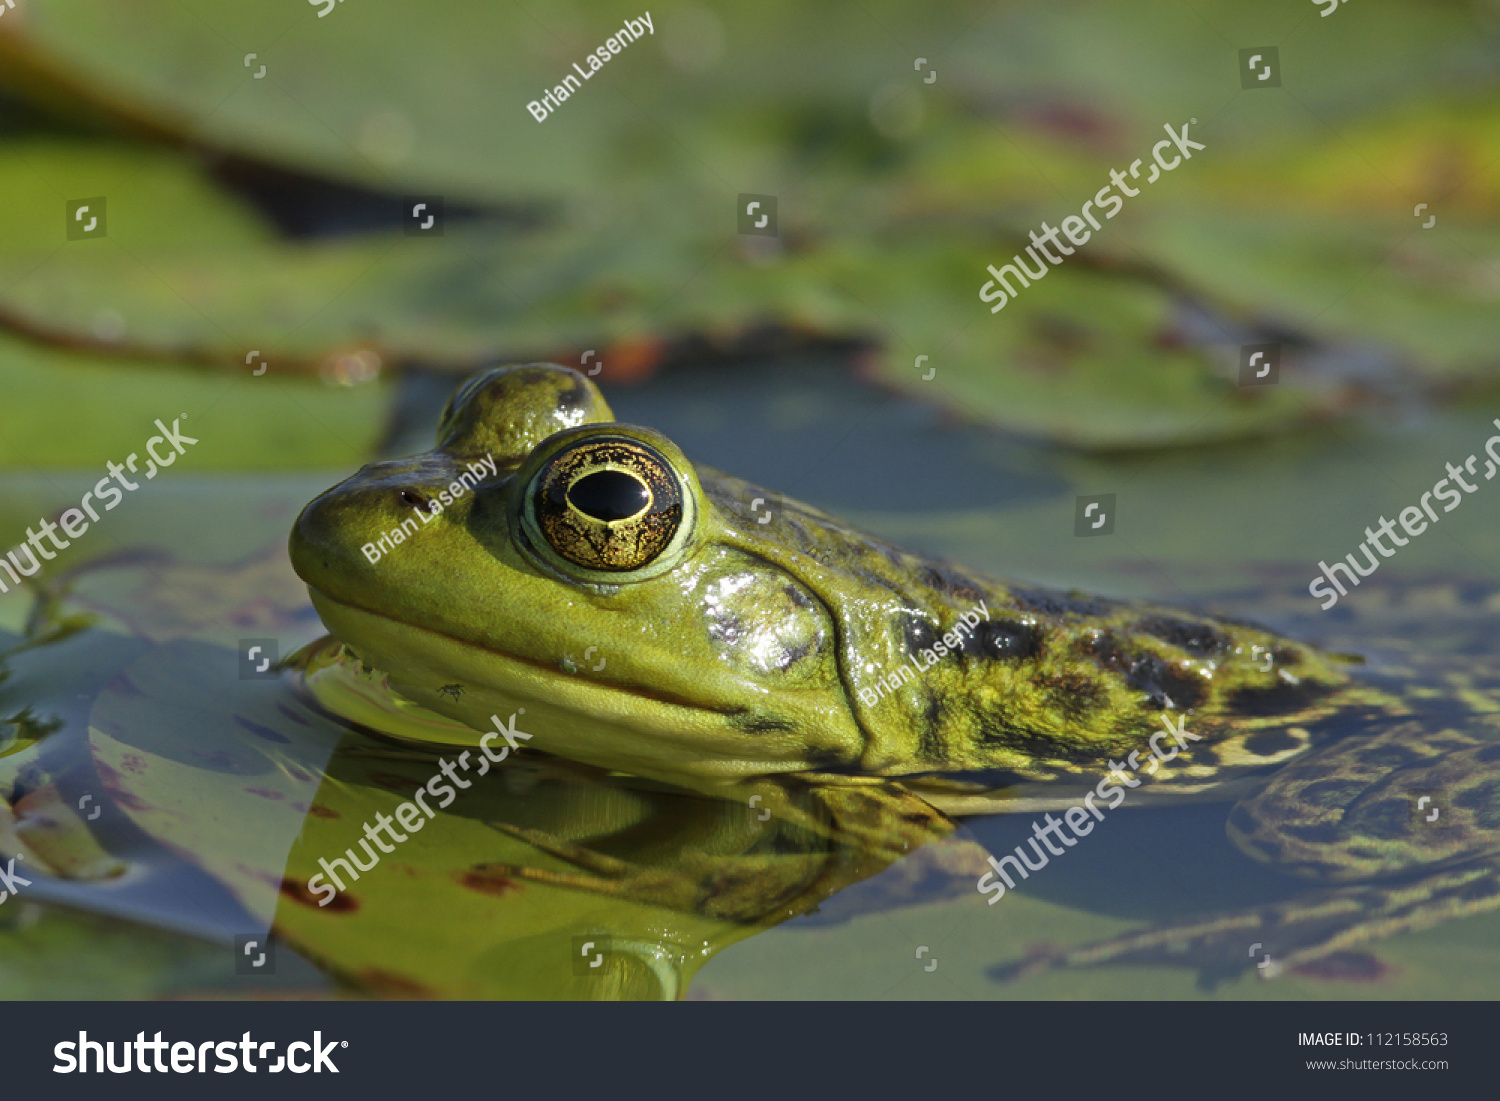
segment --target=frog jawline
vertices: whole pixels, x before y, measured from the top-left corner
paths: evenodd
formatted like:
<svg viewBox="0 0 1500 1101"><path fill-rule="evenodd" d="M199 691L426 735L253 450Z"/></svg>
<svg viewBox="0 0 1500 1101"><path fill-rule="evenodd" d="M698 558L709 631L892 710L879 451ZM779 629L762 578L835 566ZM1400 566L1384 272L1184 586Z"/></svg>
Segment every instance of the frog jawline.
<svg viewBox="0 0 1500 1101"><path fill-rule="evenodd" d="M646 735L645 743L633 747L607 746L609 761L593 748L587 754L557 750L561 757L692 787L730 783L757 776L805 771L811 765L803 760L746 758L741 748L704 754L701 737L705 725L715 720L727 724L739 710L716 709L621 685L582 680L547 664L518 657L395 618L328 595L324 590L308 585L316 606L319 602L410 631L422 632L448 645L480 653L498 662L512 662L543 677L551 696L539 695L535 686L503 689L518 697L622 725L617 706L621 696L651 704L680 708L682 733L675 735L660 716L632 716L624 722ZM443 700L415 700L419 705L480 732L469 719L456 716ZM614 708L582 705L590 696L617 703ZM359 645L347 641L325 620L325 627L356 654ZM411 698L393 687L392 694ZM376 664L389 674L390 666ZM708 732L722 737L723 731Z"/></svg>
<svg viewBox="0 0 1500 1101"><path fill-rule="evenodd" d="M471 640L459 637L390 616L330 595L325 590L313 589L319 597L331 604L380 619L407 629L436 637L451 643L481 652L492 657L530 667L558 680L559 685L581 686L611 692L620 692L658 703L711 714L720 713L717 709L655 691L631 685L584 680L568 674L551 664L494 649ZM366 667L377 670L389 676L392 670L365 662ZM351 651L357 653L357 646L341 639Z"/></svg>

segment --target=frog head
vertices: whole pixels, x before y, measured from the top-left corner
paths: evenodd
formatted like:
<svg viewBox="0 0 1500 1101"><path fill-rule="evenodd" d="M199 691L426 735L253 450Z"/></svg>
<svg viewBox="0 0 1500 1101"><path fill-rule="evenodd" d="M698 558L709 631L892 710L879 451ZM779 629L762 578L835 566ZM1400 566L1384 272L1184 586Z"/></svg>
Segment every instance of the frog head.
<svg viewBox="0 0 1500 1101"><path fill-rule="evenodd" d="M1133 769L1166 710L1192 717L1201 747L1155 775L1201 788L1303 751L1349 678L1337 660L1248 624L994 581L889 545L813 508L690 462L659 432L619 423L589 380L561 366L531 365L490 370L460 386L443 413L434 450L408 459L373 463L306 506L291 535L292 559L329 631L366 665L384 672L379 699L423 710L424 739L474 745L491 726L528 733L527 746L593 765L694 787L794 771L849 779L942 777L986 787L1086 772L1119 757Z"/></svg>
<svg viewBox="0 0 1500 1101"><path fill-rule="evenodd" d="M397 695L478 731L514 713L532 748L639 775L719 780L809 768L859 757L864 740L841 686L836 653L838 613L777 546L785 516L764 525L748 505L773 495L692 465L668 439L650 429L615 423L608 405L590 380L564 367L537 364L488 370L460 386L443 410L434 450L406 459L373 463L306 505L291 534L291 558L328 630L366 664L383 672Z"/></svg>

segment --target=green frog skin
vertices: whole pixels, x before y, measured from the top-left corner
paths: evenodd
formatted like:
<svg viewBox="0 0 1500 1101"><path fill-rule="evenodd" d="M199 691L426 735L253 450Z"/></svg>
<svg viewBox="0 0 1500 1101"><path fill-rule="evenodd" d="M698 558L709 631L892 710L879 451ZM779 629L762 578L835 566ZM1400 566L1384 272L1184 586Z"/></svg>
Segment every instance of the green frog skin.
<svg viewBox="0 0 1500 1101"><path fill-rule="evenodd" d="M351 674L378 669L364 706L403 711L412 721L407 740L476 748L497 715L533 735L526 748L699 792L764 791L782 781L897 789L951 815L1072 806L1111 769L1134 769L1144 780L1131 802L1175 798L1235 800L1229 833L1252 856L1324 882L1403 880L1400 905L1369 888L1363 906L1383 916L1385 932L1500 905L1500 752L1492 692L1461 684L1441 708L1360 673L1359 664L1245 624L1182 611L999 582L892 546L806 505L690 462L659 432L617 423L592 382L565 367L535 364L490 370L462 384L443 411L434 451L370 465L305 506L291 533L291 558L328 630L344 649L332 664ZM1355 913L1286 948L1309 958L1345 945L1362 925ZM1135 938L1051 962L1147 959L1164 945ZM1444 831L1420 829L1410 811L1419 791L1442 790L1452 818ZM1185 749L1157 738L1167 719L1193 732ZM400 529L375 562L363 548ZM947 652L918 675L890 675L929 662L941 641Z"/></svg>

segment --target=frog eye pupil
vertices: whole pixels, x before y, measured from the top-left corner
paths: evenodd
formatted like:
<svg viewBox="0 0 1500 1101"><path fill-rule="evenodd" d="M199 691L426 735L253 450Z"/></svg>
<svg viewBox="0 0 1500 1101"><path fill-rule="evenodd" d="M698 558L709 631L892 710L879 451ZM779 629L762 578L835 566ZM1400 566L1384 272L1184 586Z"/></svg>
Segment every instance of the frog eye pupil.
<svg viewBox="0 0 1500 1101"><path fill-rule="evenodd" d="M567 491L567 497L572 506L589 517L606 522L623 520L641 513L651 502L650 494L645 484L633 475L617 470L604 470L588 474L574 483Z"/></svg>
<svg viewBox="0 0 1500 1101"><path fill-rule="evenodd" d="M592 434L551 454L529 485L530 501L522 507L521 522L554 554L571 565L606 575L631 574L651 566L679 535L685 518L689 518L683 484L669 460L647 443L630 437Z"/></svg>

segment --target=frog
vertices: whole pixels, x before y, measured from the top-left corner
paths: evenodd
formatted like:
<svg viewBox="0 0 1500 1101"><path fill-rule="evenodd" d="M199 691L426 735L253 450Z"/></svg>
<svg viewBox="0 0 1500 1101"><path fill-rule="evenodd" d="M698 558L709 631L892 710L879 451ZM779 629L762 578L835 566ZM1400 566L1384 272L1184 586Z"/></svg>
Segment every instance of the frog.
<svg viewBox="0 0 1500 1101"><path fill-rule="evenodd" d="M619 422L590 378L555 363L491 367L460 384L442 410L432 451L370 464L308 503L293 525L288 550L333 645L308 669L308 689L361 722L405 742L480 754L520 722L529 733L525 748L614 773L794 815L809 791L821 792L819 817L843 824L887 864L972 815L1096 809L1108 776L1136 807L1192 801L1229 803L1225 829L1242 852L1313 884L1294 898L1249 911L1184 919L1110 941L1030 956L1001 977L1047 968L1156 961L1245 968L1244 942L1261 941L1285 968L1309 963L1378 937L1500 907L1500 747L1494 679L1470 678L1441 697L1365 669L1359 654L1330 653L1237 617L1000 580L935 557L903 550L814 507L691 461L659 431ZM527 839L620 889L623 873L556 840ZM1440 792L1446 828L1428 830L1413 807Z"/></svg>

